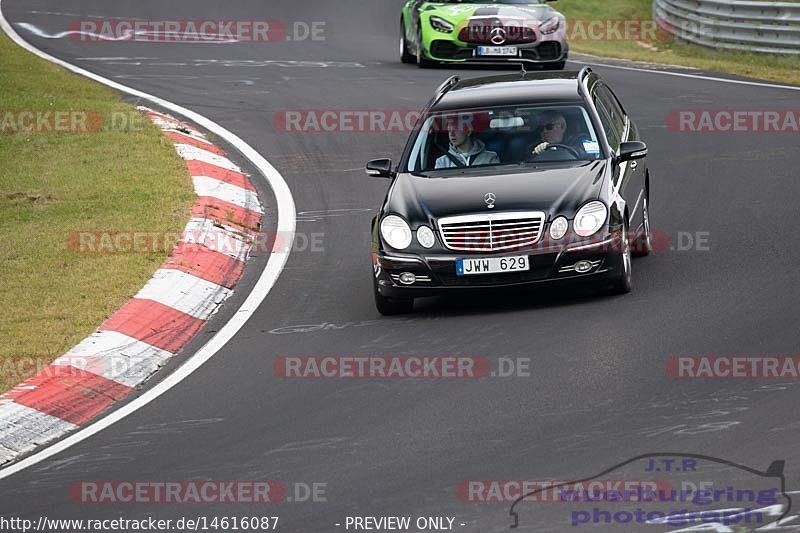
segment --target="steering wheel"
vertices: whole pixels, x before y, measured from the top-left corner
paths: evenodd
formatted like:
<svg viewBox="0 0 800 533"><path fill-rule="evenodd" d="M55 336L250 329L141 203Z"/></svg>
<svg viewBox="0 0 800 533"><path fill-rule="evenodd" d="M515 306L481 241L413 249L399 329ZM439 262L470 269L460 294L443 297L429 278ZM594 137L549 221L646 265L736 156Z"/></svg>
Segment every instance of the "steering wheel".
<svg viewBox="0 0 800 533"><path fill-rule="evenodd" d="M545 150L542 154L536 154L532 151L538 146L538 144L530 146L528 150L531 155L531 158L534 158L545 153L552 148L559 150L564 150L570 153L576 159L580 159L580 153L572 147L564 144L552 143L554 144L549 144Z"/></svg>

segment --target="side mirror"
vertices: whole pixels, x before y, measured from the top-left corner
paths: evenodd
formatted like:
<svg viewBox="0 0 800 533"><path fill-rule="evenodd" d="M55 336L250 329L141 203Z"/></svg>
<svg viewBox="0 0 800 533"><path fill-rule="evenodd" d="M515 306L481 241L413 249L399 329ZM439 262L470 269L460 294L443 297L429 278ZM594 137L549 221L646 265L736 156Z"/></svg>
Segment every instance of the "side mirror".
<svg viewBox="0 0 800 533"><path fill-rule="evenodd" d="M368 176L384 178L392 178L396 175L392 169L392 163L391 159L376 159L368 162L366 166L366 173Z"/></svg>
<svg viewBox="0 0 800 533"><path fill-rule="evenodd" d="M640 141L631 141L629 142L624 142L620 144L619 153L617 157L617 162L620 163L633 160L641 159L647 156L648 150L646 144Z"/></svg>

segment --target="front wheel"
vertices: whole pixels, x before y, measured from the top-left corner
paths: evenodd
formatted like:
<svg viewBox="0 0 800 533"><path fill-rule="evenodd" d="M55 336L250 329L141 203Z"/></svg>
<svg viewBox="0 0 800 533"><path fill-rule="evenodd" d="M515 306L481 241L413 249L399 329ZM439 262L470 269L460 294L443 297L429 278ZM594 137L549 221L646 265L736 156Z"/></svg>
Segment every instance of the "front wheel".
<svg viewBox="0 0 800 533"><path fill-rule="evenodd" d="M374 296L376 308L381 315L388 316L411 313L413 310L413 306L414 302L413 298L407 299L398 299L385 297L380 294L378 289L377 280L373 281L374 287Z"/></svg>
<svg viewBox="0 0 800 533"><path fill-rule="evenodd" d="M620 272L619 276L612 286L612 292L615 294L626 294L630 292L632 288L631 259L631 246L629 240L629 227L627 219L624 223L621 237L621 243Z"/></svg>
<svg viewBox="0 0 800 533"><path fill-rule="evenodd" d="M642 209L643 211L643 219L642 234L639 235L636 241L635 246L634 255L638 257L649 255L652 250L652 241L651 228L649 216L649 202L648 198L649 194L646 192L643 199Z"/></svg>
<svg viewBox="0 0 800 533"><path fill-rule="evenodd" d="M400 26L400 55L402 63L407 64L412 64L416 62L416 57L408 51L408 47L406 37L406 32L405 23L403 19L401 19Z"/></svg>

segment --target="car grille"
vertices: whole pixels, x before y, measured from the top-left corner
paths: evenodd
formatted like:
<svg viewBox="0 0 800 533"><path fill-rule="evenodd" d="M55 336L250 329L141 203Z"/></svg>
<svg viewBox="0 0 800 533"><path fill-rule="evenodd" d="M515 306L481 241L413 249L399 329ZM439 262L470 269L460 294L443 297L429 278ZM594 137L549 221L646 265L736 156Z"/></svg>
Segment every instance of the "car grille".
<svg viewBox="0 0 800 533"><path fill-rule="evenodd" d="M530 49L522 49L522 56L527 59L538 60L556 60L561 56L562 52L560 43L552 41L541 42L537 47Z"/></svg>
<svg viewBox="0 0 800 533"><path fill-rule="evenodd" d="M446 247L454 251L477 252L498 251L514 249L532 245L538 241L541 235L545 217L544 212L511 212L460 216L441 218L438 222L441 237Z"/></svg>
<svg viewBox="0 0 800 533"><path fill-rule="evenodd" d="M473 49L469 48L462 48L450 41L440 40L434 40L431 44L431 54L433 57L447 59L471 59L473 56Z"/></svg>
<svg viewBox="0 0 800 533"><path fill-rule="evenodd" d="M459 41L474 44L499 45L504 46L509 45L531 43L536 41L537 37L534 29L523 21L515 23L504 23L497 18L474 18L459 33Z"/></svg>
<svg viewBox="0 0 800 533"><path fill-rule="evenodd" d="M504 285L536 281L544 278L536 272L514 272L516 273L494 274L488 274L473 276L459 276L450 273L438 276L443 286L450 286L477 287L484 286Z"/></svg>

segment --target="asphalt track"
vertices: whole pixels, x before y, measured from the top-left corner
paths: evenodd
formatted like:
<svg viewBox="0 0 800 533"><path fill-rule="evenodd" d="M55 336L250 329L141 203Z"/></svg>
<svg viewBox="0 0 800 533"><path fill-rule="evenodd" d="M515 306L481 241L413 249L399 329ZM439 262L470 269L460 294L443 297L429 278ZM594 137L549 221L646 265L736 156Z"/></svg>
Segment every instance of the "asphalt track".
<svg viewBox="0 0 800 533"><path fill-rule="evenodd" d="M508 505L465 505L455 494L458 481L476 479L579 479L638 454L663 451L707 454L764 470L772 460L785 459L787 490L800 490L796 383L761 380L674 380L666 374L666 359L676 355L797 355L800 308L795 229L800 192L796 133L684 133L667 128L669 111L688 108L743 110L797 108L798 92L596 66L617 92L650 147L652 227L671 236L675 248L634 261L634 292L620 298L581 292L484 293L420 301L413 316L380 319L371 296L369 225L388 183L363 175L366 159L399 156L406 133L285 133L273 128L273 114L288 109L419 109L437 85L452 72L477 77L481 70L420 69L398 63L395 33L401 1L83 1L5 0L2 11L12 23L31 23L51 34L66 30L69 20L91 16L158 19L266 19L325 22L325 40L270 43L202 44L86 43L38 37L17 27L21 35L42 50L112 79L202 113L238 135L266 157L284 176L297 203L299 235L321 235L322 251L298 246L268 298L238 335L208 363L156 401L108 429L38 465L0 481L0 512L2 516L80 518L278 515L284 532L339 531L347 515L455 516L461 531L500 531L508 528ZM80 505L69 498L68 487L77 480L265 479L326 484L326 502L279 504L265 513L250 506ZM271 362L279 355L465 355L531 358L531 376L452 381L284 380L274 375ZM708 246L678 250L680 234L706 237Z"/></svg>

